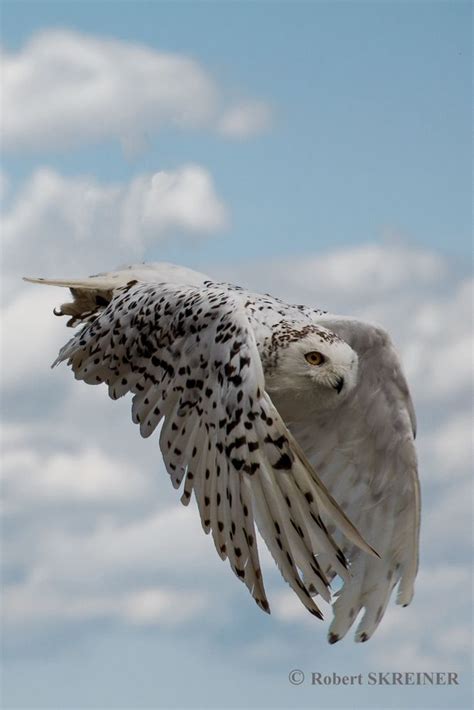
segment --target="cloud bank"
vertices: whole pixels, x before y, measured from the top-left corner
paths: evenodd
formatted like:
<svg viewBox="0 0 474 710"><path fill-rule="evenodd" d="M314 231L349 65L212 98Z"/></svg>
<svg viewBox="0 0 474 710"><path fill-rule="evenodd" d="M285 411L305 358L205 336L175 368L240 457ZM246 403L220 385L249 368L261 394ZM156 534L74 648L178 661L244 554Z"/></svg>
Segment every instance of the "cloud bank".
<svg viewBox="0 0 474 710"><path fill-rule="evenodd" d="M127 150L166 127L182 129L215 131L229 138L247 138L266 129L270 121L271 110L262 100L246 99L232 102L228 100L210 72L196 60L183 55L156 51L149 47L120 40L91 36L67 30L50 30L35 34L19 52L4 52L2 59L2 75L4 113L2 123L4 149L14 151L38 151L77 146L113 138L119 140Z"/></svg>
<svg viewBox="0 0 474 710"><path fill-rule="evenodd" d="M142 259L147 245L177 234L198 237L215 233L225 229L229 220L228 210L217 194L213 179L206 169L198 165L188 164L174 170L138 175L125 184L104 183L93 177L66 177L49 168L38 168L12 198L1 217L1 226L3 238L3 268L18 277L27 273L49 275L51 269L59 265L66 275L85 270L87 274L127 260L133 263Z"/></svg>

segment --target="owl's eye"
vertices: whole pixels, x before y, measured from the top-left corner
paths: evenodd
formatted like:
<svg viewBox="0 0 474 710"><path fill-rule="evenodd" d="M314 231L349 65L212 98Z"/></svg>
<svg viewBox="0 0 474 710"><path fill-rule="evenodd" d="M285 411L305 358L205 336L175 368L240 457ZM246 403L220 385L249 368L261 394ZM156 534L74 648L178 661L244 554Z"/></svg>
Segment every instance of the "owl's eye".
<svg viewBox="0 0 474 710"><path fill-rule="evenodd" d="M319 352L315 351L311 351L311 352L305 354L305 358L307 362L311 365L316 366L322 365L325 361L325 357Z"/></svg>

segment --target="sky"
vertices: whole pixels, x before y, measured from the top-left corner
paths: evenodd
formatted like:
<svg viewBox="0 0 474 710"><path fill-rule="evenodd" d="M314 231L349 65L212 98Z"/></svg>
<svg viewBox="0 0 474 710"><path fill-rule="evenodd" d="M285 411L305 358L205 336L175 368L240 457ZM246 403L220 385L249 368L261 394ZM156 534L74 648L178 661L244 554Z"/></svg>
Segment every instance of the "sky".
<svg viewBox="0 0 474 710"><path fill-rule="evenodd" d="M470 707L472 556L471 421L472 417L471 6L469 2L43 2L3 1L1 8L3 114L1 120L2 170L0 176L2 256L2 707L10 709L221 708ZM101 390L76 383L65 368L48 368L69 334L50 311L65 299L58 290L37 289L20 281L22 275L79 276L142 261L173 261L281 298L379 322L390 331L403 359L419 419L418 448L423 501L421 562L414 601L406 610L391 604L380 627L368 644L354 644L351 637L331 647L326 642L329 608L322 623L306 615L265 556L263 563L273 614L262 615L212 549L212 542L203 535L195 508L182 508L165 475L156 437L142 441L129 418L130 401L111 402ZM458 672L458 686L311 686L311 672L366 675L376 671ZM287 680L291 669L303 670L307 679L296 687Z"/></svg>

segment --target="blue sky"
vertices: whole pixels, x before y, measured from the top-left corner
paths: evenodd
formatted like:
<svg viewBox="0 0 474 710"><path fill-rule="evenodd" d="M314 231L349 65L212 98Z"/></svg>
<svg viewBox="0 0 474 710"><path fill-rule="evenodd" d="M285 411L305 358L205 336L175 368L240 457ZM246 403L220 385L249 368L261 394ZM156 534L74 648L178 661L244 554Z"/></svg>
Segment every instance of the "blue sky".
<svg viewBox="0 0 474 710"><path fill-rule="evenodd" d="M279 3L150 2L146 3L6 2L3 9L3 44L13 50L42 28L63 27L144 44L157 49L183 53L199 60L230 90L265 98L274 108L274 123L266 134L248 141L229 142L204 131L187 133L170 129L150 138L145 153L127 161L116 142L108 141L66 152L7 157L6 166L12 175L25 176L40 159L68 174L92 171L102 179L125 179L138 172L172 167L186 160L206 164L218 182L223 198L232 205L233 223L225 237L204 248L196 260L241 258L241 244L251 248L256 257L266 253L270 241L274 255L368 239L379 239L392 231L416 242L464 256L470 252L470 42L469 3L421 2ZM179 255L174 247L165 247L163 257L174 258Z"/></svg>
<svg viewBox="0 0 474 710"><path fill-rule="evenodd" d="M2 215L4 297L1 311L3 342L3 517L3 706L7 708L100 708L441 707L470 707L471 524L470 487L471 353L471 5L467 2L3 2L2 6L2 42L7 70L1 72L7 96L3 134ZM79 275L141 259L173 261L298 302L318 305L384 323L400 349L418 412L420 465L423 495L422 563L415 601L406 611L392 605L369 644L326 644L327 627L301 613L271 565L264 566L274 613L269 617L259 612L202 536L195 511L182 509L164 474L156 440L141 441L129 420L129 402L110 403L101 391L76 384L66 371L48 369L66 335L63 324L49 315L62 295L21 284L20 275ZM287 680L290 669L344 673L423 670L460 672L460 687L292 687ZM161 71L179 76L175 94L151 103ZM88 105L73 103L86 84ZM136 83L122 79L133 63Z"/></svg>

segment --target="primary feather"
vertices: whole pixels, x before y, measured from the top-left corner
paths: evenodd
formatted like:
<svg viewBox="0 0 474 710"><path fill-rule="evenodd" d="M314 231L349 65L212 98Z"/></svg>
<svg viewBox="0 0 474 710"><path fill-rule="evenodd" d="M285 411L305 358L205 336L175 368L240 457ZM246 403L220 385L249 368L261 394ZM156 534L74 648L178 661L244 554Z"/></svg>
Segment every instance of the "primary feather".
<svg viewBox="0 0 474 710"><path fill-rule="evenodd" d="M345 581L335 604L329 639L333 643L345 634L362 608L366 609L355 640L367 640L380 622L394 586L399 582L398 603L407 604L411 600L418 561L419 496L414 440L414 411L397 356L385 331L359 321L330 316L303 306L295 306L230 285L211 282L204 275L168 264L134 266L80 280L27 280L70 288L74 301L62 305L55 313L69 316L68 325L83 324L82 329L62 348L54 365L65 360L78 378L90 384L106 383L113 399L132 392L132 418L147 437L161 424L160 448L174 487L182 487L182 503L187 504L194 493L204 531L211 534L218 554L229 563L263 610L270 611L258 559L254 519L284 579L311 613L321 618L315 595L330 601L330 581L337 574ZM317 353L319 368L310 368L306 355Z"/></svg>

